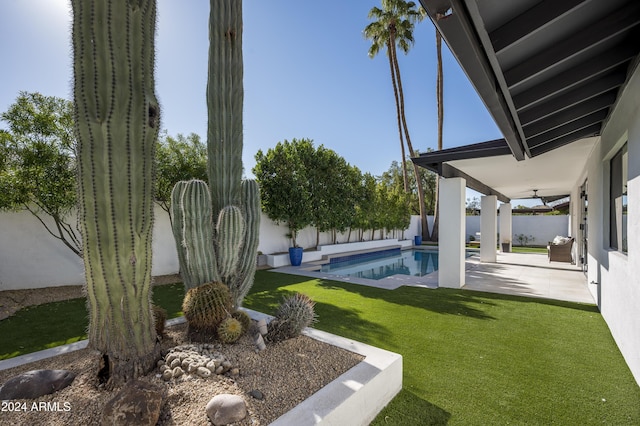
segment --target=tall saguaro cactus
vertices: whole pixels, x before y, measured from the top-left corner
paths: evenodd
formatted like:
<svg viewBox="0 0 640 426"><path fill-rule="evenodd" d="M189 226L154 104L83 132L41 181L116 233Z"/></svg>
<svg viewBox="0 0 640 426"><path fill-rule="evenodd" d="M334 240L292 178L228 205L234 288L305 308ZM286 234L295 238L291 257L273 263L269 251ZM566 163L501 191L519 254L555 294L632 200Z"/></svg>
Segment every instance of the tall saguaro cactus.
<svg viewBox="0 0 640 426"><path fill-rule="evenodd" d="M75 127L78 144L79 202L89 315L89 346L102 354L108 387L130 380L151 370L160 353L150 303L151 291L151 260L153 209L153 159L159 124L159 106L155 95L154 66L154 45L156 18L156 0L72 0Z"/></svg>
<svg viewBox="0 0 640 426"><path fill-rule="evenodd" d="M244 97L243 80L242 33L242 0L210 0L209 39L209 63L207 88L208 126L207 140L208 146L208 173L212 196L213 216L217 216L224 206L239 204L240 198L242 171L243 127L243 103Z"/></svg>
<svg viewBox="0 0 640 426"><path fill-rule="evenodd" d="M260 201L257 181L242 179L243 122L242 0L210 0L209 36L210 40L207 94L208 116L208 168L210 196L202 191L203 181L179 182L174 189L172 196L172 208L175 218L173 226L184 281L187 289L196 287L211 281L221 281L229 287L235 308L239 307L253 283L255 273L260 219ZM209 241L210 246L202 247L201 242Z"/></svg>

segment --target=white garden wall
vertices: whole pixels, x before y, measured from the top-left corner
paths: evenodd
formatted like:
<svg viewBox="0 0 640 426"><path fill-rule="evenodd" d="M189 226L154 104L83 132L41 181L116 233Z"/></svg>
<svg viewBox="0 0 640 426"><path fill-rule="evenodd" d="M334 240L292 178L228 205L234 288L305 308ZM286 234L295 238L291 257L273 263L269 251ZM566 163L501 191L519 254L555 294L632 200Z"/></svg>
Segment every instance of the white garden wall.
<svg viewBox="0 0 640 426"><path fill-rule="evenodd" d="M511 239L513 245L519 245L517 235L522 234L535 237L533 241L529 241L528 245L534 245L545 246L557 236L573 236L569 229L569 215L514 215L512 218L512 234ZM480 231L480 216L466 216L466 230L467 242L471 235L478 240L477 235ZM500 218L498 215L498 230L499 228Z"/></svg>
<svg viewBox="0 0 640 426"><path fill-rule="evenodd" d="M83 266L81 260L59 241L47 233L37 219L27 212L0 213L0 290L35 288L68 285L78 285L84 282ZM175 245L167 213L156 205L153 247L153 276L177 273L179 269ZM544 244L556 235L565 235L568 221L567 216L530 216L522 217L514 216L514 234L522 233L534 235L536 243ZM265 254L270 254L287 252L290 245L286 227L275 225L264 213L261 220L259 251ZM307 228L299 233L298 244L306 249L316 247L316 228ZM386 234L385 237L412 240L415 235L419 235L420 224L419 217L414 216L408 229L401 235ZM473 235L479 231L479 216L467 216L466 235ZM320 246L330 244L330 235L324 232L320 237ZM347 234L338 235L338 243L347 243ZM365 241L371 240L370 232L365 232L363 237ZM355 231L351 235L350 241L355 242L357 237ZM376 231L375 239L380 239L380 231ZM429 223L431 227L433 218L429 217Z"/></svg>
<svg viewBox="0 0 640 426"><path fill-rule="evenodd" d="M78 285L84 283L84 269L82 260L61 242L49 234L35 217L26 211L20 212L0 213L0 290L48 287L49 286ZM153 275L162 275L176 273L178 269L177 255L174 240L171 232L168 214L156 205L155 212L155 222L153 238ZM71 223L75 223L75 219L71 218Z"/></svg>

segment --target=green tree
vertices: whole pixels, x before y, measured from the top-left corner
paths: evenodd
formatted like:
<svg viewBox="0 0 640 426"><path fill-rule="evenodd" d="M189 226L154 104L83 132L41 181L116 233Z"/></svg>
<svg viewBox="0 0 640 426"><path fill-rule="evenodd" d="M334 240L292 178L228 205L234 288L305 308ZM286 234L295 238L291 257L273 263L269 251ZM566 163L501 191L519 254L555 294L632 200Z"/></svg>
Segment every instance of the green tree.
<svg viewBox="0 0 640 426"><path fill-rule="evenodd" d="M410 198L412 194L404 192L399 186L392 181L388 181L381 177L378 182L377 195L378 199L377 203L379 212L380 227L386 229L387 232L403 231L409 226L411 213L407 208Z"/></svg>
<svg viewBox="0 0 640 426"><path fill-rule="evenodd" d="M423 168L418 168L418 171L424 193L424 208L427 214L433 214L434 208L434 200L436 176L433 172ZM420 200L418 196L417 182L415 176L415 169L411 167L412 163L411 159L406 159L405 161L409 171L408 175L409 179L409 193L407 199L408 211L413 215L420 215ZM392 161L390 168L380 176L380 180L384 182L387 187L397 190L402 189L402 174L401 167L397 161Z"/></svg>
<svg viewBox="0 0 640 426"><path fill-rule="evenodd" d="M313 221L312 210L312 193L305 158L313 149L312 141L308 139L294 139L290 141L284 140L264 153L261 149L255 154L256 164L252 170L259 184L261 193L261 203L263 211L276 223L285 223L288 228L293 247L297 247L297 235L300 230L310 225Z"/></svg>
<svg viewBox="0 0 640 426"><path fill-rule="evenodd" d="M402 160L406 157L404 147L403 132L411 158L417 155L412 145L406 120L402 83L397 55L397 47L407 54L414 42L413 33L415 22L424 19L424 12L418 9L413 1L395 0L382 0L382 8L374 7L369 12L369 18L374 20L365 27L364 32L365 37L372 40L372 44L369 50L369 56L373 58L382 50L386 49L389 62L392 83L396 105L396 113L402 156ZM424 199L424 194L421 180L417 180L417 183L423 238L428 239L429 235ZM406 163L402 162L405 192L409 192L409 184ZM413 164L415 174L419 175L418 166Z"/></svg>
<svg viewBox="0 0 640 426"><path fill-rule="evenodd" d="M476 216L480 214L480 209L481 205L480 200L477 196L472 198L467 198L466 203L466 215Z"/></svg>
<svg viewBox="0 0 640 426"><path fill-rule="evenodd" d="M304 159L305 165L309 179L310 190L313 195L311 199L312 217L312 225L316 227L316 245L319 245L319 238L320 232L332 231L332 242L336 242L336 233L345 231L348 226L349 220L354 211L354 192L351 166L333 150L328 149L321 145L317 149L308 152Z"/></svg>
<svg viewBox="0 0 640 426"><path fill-rule="evenodd" d="M26 210L33 214L50 234L62 242L76 255L81 256L81 244L79 233L71 223L71 215L76 205L75 141L73 133L73 105L67 100L38 93L21 92L16 100L1 116L2 121L8 124L8 130L0 131L0 210ZM52 225L47 216L54 220Z"/></svg>
<svg viewBox="0 0 640 426"><path fill-rule="evenodd" d="M192 133L187 136L179 134L174 138L165 132L159 137L155 157L156 176L155 187L155 200L169 215L170 220L172 223L171 210L171 192L177 182L195 179L207 181L207 148L198 134Z"/></svg>

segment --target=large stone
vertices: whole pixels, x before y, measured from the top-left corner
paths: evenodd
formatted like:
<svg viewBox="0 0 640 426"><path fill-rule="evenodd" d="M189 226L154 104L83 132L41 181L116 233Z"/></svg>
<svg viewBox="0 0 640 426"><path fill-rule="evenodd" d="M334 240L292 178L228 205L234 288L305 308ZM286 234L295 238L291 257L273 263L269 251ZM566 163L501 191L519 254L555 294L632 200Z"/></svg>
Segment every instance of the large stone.
<svg viewBox="0 0 640 426"><path fill-rule="evenodd" d="M159 418L162 406L163 392L161 388L155 385L141 381L134 381L124 386L105 406L102 415L102 426L115 425L122 426L126 425L137 426L155 426Z"/></svg>
<svg viewBox="0 0 640 426"><path fill-rule="evenodd" d="M212 423L216 426L220 426L230 424L241 420L245 418L247 413L246 405L244 400L241 396L229 394L220 394L222 395L217 395L210 400L206 407L206 412Z"/></svg>
<svg viewBox="0 0 640 426"><path fill-rule="evenodd" d="M25 399L32 399L55 392L66 387L72 383L76 375L72 372L67 370L33 370L11 378L0 387L0 400Z"/></svg>

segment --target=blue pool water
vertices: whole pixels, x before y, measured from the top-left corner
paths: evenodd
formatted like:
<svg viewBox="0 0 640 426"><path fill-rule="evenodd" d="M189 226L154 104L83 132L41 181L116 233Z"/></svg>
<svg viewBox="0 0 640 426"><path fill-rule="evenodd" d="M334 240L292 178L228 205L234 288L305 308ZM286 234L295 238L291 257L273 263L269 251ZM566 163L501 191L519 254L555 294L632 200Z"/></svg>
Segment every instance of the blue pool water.
<svg viewBox="0 0 640 426"><path fill-rule="evenodd" d="M378 280L398 274L416 276L423 276L438 270L438 252L417 249L405 250L395 249L340 258L331 259L331 263L322 265L321 272L337 275Z"/></svg>

